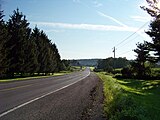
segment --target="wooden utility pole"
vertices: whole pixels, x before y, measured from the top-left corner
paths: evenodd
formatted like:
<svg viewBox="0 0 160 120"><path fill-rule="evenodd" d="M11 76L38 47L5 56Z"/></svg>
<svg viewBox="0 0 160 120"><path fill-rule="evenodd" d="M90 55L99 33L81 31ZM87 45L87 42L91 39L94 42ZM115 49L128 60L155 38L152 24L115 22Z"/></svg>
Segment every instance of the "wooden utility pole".
<svg viewBox="0 0 160 120"><path fill-rule="evenodd" d="M115 52L116 50L114 46L113 51L114 55L113 64L113 69L115 72Z"/></svg>
<svg viewBox="0 0 160 120"><path fill-rule="evenodd" d="M115 46L113 49L114 57L115 59Z"/></svg>

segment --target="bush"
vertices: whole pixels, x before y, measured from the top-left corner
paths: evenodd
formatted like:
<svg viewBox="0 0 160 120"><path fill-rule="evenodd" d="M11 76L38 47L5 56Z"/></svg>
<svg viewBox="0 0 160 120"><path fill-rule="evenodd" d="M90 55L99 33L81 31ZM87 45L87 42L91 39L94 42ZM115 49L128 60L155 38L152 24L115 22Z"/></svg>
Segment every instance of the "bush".
<svg viewBox="0 0 160 120"><path fill-rule="evenodd" d="M127 68L123 68L121 71L123 77L126 78L132 78L134 76L133 73L133 69L132 71L131 67L125 67Z"/></svg>
<svg viewBox="0 0 160 120"><path fill-rule="evenodd" d="M96 68L92 71L97 72L103 72L103 69L98 69Z"/></svg>

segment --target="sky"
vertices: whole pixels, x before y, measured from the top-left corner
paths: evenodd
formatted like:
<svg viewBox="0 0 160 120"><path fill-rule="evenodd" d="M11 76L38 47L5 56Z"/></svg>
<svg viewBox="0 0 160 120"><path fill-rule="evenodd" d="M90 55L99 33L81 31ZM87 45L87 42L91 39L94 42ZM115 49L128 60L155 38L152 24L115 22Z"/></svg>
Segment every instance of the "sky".
<svg viewBox="0 0 160 120"><path fill-rule="evenodd" d="M136 49L136 43L140 42L141 43L145 40L150 41L151 39L144 33L149 29L149 25L151 18L147 13L147 12L141 9L140 6L147 5L145 0L0 0L1 5L1 9L4 10L5 17L3 18L7 21L10 17L9 16L13 14L13 10L18 9L23 13L30 24L30 27L33 28L37 25L40 29L44 31L52 41L54 44L55 42L57 46L62 59L84 59L103 58L113 57L113 47L116 47L115 51L116 57L125 57L128 59L135 59L135 54L132 49Z"/></svg>

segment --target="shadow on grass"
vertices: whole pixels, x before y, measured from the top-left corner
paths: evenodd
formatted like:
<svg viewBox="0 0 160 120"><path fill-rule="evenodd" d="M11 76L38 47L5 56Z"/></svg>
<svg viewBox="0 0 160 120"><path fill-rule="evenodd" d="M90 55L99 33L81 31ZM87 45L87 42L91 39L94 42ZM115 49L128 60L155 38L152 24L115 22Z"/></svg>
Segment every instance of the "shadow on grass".
<svg viewBox="0 0 160 120"><path fill-rule="evenodd" d="M144 80L128 79L117 79L117 81L121 86L124 92L128 95L133 97L135 101L136 101L142 104L146 109L150 115L151 117L152 115L153 120L156 120L160 118L160 106L159 108L160 104L160 80Z"/></svg>
<svg viewBox="0 0 160 120"><path fill-rule="evenodd" d="M117 82L121 85L124 90L128 92L132 92L134 93L139 92L143 95L158 94L159 96L160 88L160 80L144 80L128 79L117 79Z"/></svg>

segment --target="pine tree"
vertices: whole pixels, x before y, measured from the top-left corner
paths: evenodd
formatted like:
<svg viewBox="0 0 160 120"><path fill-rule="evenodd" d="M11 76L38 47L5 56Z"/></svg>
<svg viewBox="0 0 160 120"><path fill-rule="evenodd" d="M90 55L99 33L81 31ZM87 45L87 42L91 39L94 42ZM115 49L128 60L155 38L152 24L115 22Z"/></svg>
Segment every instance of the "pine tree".
<svg viewBox="0 0 160 120"><path fill-rule="evenodd" d="M0 76L1 78L3 73L4 75L7 69L8 59L6 59L6 55L8 51L7 52L7 48L5 48L5 43L8 41L9 37L7 30L7 27L3 19L4 15L3 16L3 11L0 11Z"/></svg>
<svg viewBox="0 0 160 120"><path fill-rule="evenodd" d="M42 44L41 45L41 49L42 47L41 51L42 50L40 54L41 60L42 60L41 63L40 69L43 73L47 73L46 74L50 72L50 41L47 36L42 30L40 33L40 39Z"/></svg>
<svg viewBox="0 0 160 120"><path fill-rule="evenodd" d="M6 44L6 48L10 49L7 55L7 59L10 59L8 71L8 74L12 76L15 74L13 73L19 73L23 74L25 71L25 66L24 68L26 57L27 43L30 36L30 33L31 29L29 27L29 23L27 21L25 16L20 12L19 13L19 9L13 11L13 14L10 18L7 24L8 26L8 33L10 34L11 38L9 40Z"/></svg>
<svg viewBox="0 0 160 120"><path fill-rule="evenodd" d="M146 0L147 4L148 2L148 7L144 6L141 6L142 9L148 12L148 15L149 13L152 17L156 17L159 16L160 12L160 10L158 4L159 0Z"/></svg>
<svg viewBox="0 0 160 120"><path fill-rule="evenodd" d="M150 75L150 69L147 65L146 67L146 64L150 58L150 54L149 53L150 51L148 50L148 46L147 42L143 42L145 43L138 43L137 45L137 49L134 50L135 54L136 52L137 54L136 58L137 57L135 61L136 62L133 62L132 66L137 74L136 76L140 78L144 78L145 76Z"/></svg>
<svg viewBox="0 0 160 120"><path fill-rule="evenodd" d="M140 7L144 10L148 12L148 14L149 14L153 17L153 21L151 22L149 27L151 28L146 32L152 39L152 42L148 43L149 45L150 52L151 51L155 52L155 61L156 61L160 60L160 26L159 28L160 24L160 7L159 9L158 4L159 0L146 0L149 6L150 7L144 7L146 6Z"/></svg>
<svg viewBox="0 0 160 120"><path fill-rule="evenodd" d="M56 68L55 66L55 72L59 72L61 69L62 62L61 61L60 55L57 48L56 44L53 44L52 47L54 54L55 58L54 59Z"/></svg>
<svg viewBox="0 0 160 120"><path fill-rule="evenodd" d="M149 43L150 47L150 50L156 53L154 54L155 56L155 61L156 61L160 60L160 26L159 28L160 24L160 16L158 17L151 23L150 24L150 30L146 32L152 39L152 42Z"/></svg>
<svg viewBox="0 0 160 120"><path fill-rule="evenodd" d="M52 71L51 68L52 70L52 54L53 56L51 48L51 42L48 38L46 34L42 31L40 31L37 27L37 25L33 30L32 35L32 39L35 41L37 50L37 55L38 67L37 65L38 71L36 72L41 73L48 73Z"/></svg>
<svg viewBox="0 0 160 120"><path fill-rule="evenodd" d="M53 73L56 71L60 71L62 67L62 64L58 50L55 44L51 43L51 41L45 33L41 30L39 30L36 26L32 31L27 20L26 19L25 15L22 14L22 12L19 12L19 9L13 11L13 15L10 16L10 18L6 24L2 19L3 17L2 11L0 11L0 64L0 75L5 72L6 72L8 76L13 77L15 72L16 73L21 73L22 76L24 73L28 73L32 74L36 72L41 73L46 73L46 74L51 72Z"/></svg>
<svg viewBox="0 0 160 120"><path fill-rule="evenodd" d="M36 44L32 37L32 35L27 43L25 53L25 58L24 69L25 71L24 72L32 74L37 72L38 68L38 63L37 56L38 58L37 53L38 53Z"/></svg>

